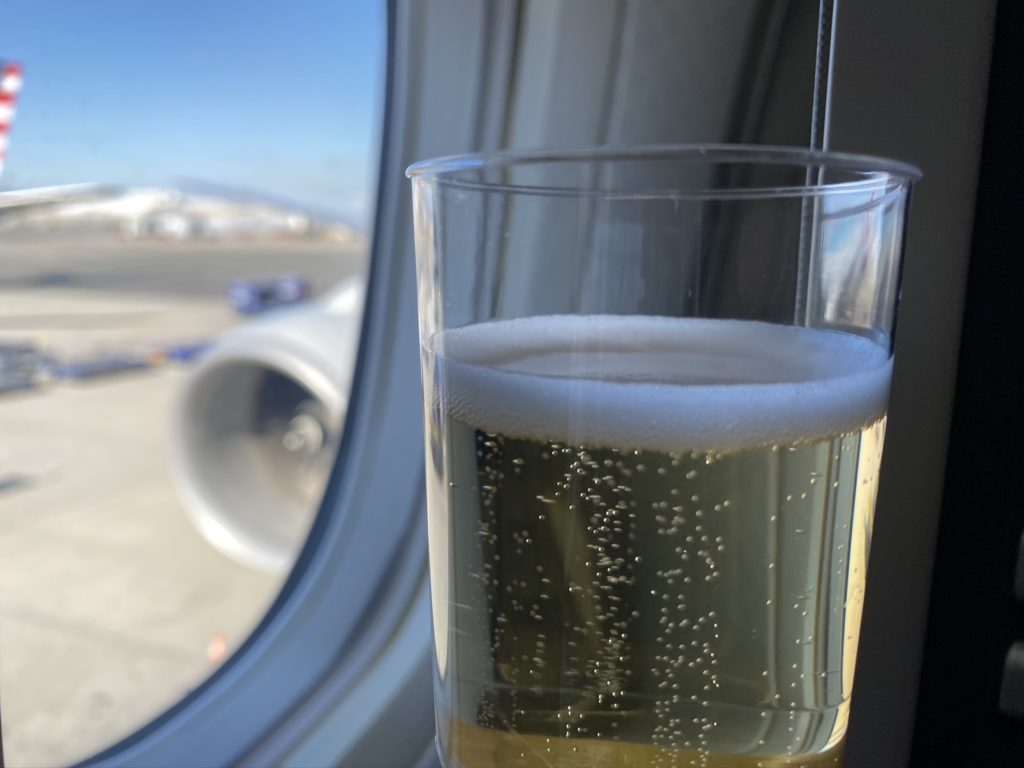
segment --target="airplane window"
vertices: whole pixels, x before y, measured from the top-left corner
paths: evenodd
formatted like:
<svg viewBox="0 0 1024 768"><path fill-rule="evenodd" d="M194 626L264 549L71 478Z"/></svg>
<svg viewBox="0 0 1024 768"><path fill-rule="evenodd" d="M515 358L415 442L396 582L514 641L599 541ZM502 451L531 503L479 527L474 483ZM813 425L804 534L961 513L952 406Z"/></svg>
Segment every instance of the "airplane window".
<svg viewBox="0 0 1024 768"><path fill-rule="evenodd" d="M385 6L376 0L312 0L291 6L272 2L49 2L6 0L0 46L0 585L0 689L5 756L9 765L50 765L83 759L128 735L203 682L246 638L278 592L313 520L340 439L360 324L378 165L384 78Z"/></svg>

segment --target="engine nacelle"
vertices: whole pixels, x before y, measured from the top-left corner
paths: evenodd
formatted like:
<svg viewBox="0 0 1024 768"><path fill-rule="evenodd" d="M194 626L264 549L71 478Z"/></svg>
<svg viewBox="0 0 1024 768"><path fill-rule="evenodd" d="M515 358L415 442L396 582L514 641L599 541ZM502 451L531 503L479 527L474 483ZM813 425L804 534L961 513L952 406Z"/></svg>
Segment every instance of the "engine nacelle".
<svg viewBox="0 0 1024 768"><path fill-rule="evenodd" d="M344 420L361 325L364 288L362 279L351 279L312 304L278 310L227 333L198 363L181 398L173 449L179 491L189 518L212 546L245 565L280 574L290 568L314 516L332 466Z"/></svg>

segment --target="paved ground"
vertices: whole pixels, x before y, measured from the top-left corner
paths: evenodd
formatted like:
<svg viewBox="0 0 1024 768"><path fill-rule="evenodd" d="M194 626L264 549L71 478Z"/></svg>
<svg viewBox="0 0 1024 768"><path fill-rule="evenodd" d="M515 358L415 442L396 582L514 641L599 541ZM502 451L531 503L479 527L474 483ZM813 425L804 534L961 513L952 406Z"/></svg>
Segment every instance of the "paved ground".
<svg viewBox="0 0 1024 768"><path fill-rule="evenodd" d="M311 280L315 292L322 292L343 274L361 266L366 246L361 243L327 243L315 240L240 243L151 241L135 241L65 233L52 237L3 234L0 238L0 289L83 289L190 297L222 297L228 282L239 278L254 279L275 277L287 273L301 274Z"/></svg>
<svg viewBox="0 0 1024 768"><path fill-rule="evenodd" d="M280 581L234 564L206 545L182 515L167 463L173 403L188 372L184 367L166 366L77 384L55 384L28 392L0 396L0 684L5 748L8 766L49 766L80 759L118 739L178 699L214 668L207 656L212 637L222 635L230 650L243 640L275 594ZM362 267L362 246L312 243L237 246L82 242L0 243L0 339L34 339L61 356L102 349L144 348L152 343L203 338L238 321L220 299L225 282L236 276L270 276L291 270L311 277L319 290Z"/></svg>

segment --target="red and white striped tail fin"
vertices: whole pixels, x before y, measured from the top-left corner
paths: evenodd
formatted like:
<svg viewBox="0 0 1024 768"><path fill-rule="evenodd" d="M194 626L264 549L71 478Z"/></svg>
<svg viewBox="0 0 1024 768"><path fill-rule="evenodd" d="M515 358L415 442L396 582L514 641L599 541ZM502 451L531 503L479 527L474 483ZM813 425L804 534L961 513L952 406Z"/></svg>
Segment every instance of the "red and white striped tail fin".
<svg viewBox="0 0 1024 768"><path fill-rule="evenodd" d="M17 95L21 88L22 82L22 66L18 63L9 61L0 64L0 175L3 171L10 128L14 118Z"/></svg>

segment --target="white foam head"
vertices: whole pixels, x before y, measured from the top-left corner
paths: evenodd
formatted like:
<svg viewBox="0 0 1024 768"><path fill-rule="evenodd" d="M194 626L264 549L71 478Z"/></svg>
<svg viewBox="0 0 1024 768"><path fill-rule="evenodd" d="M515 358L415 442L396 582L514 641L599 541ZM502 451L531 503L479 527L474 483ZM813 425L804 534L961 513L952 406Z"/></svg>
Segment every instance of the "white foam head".
<svg viewBox="0 0 1024 768"><path fill-rule="evenodd" d="M770 444L792 444L856 431L884 416L892 364L886 350L869 340L847 333L748 321L602 315L598 316L547 316L483 323L441 332L428 341L428 352L438 367L435 395L446 414L482 430L518 437L580 445L672 451L691 450L727 451Z"/></svg>

